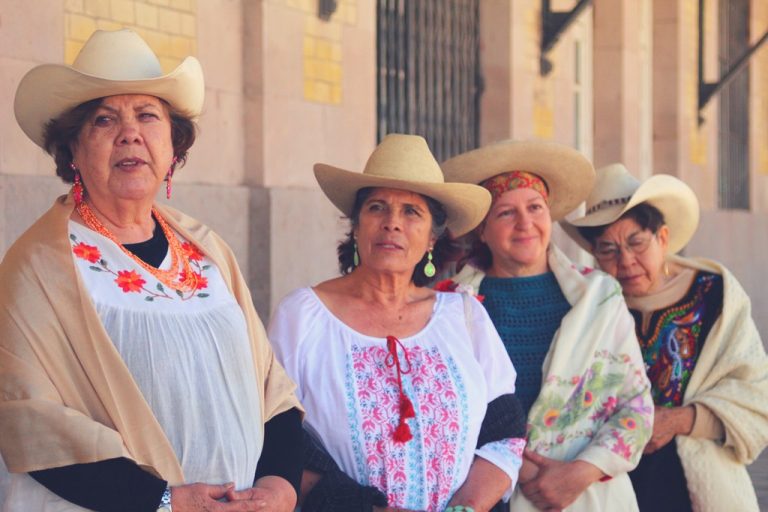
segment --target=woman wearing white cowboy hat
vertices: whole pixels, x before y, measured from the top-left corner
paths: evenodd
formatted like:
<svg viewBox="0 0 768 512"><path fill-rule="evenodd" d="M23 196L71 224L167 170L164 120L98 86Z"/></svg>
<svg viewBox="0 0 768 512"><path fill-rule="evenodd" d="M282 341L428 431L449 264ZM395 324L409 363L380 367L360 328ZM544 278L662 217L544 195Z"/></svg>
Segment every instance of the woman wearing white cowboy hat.
<svg viewBox="0 0 768 512"><path fill-rule="evenodd" d="M111 511L294 510L301 470L301 414L291 381L276 362L230 248L209 229L179 212L154 203L164 180L170 197L172 174L185 160L195 137L194 119L202 110L204 87L202 71L196 59L188 56L172 73L162 75L157 57L137 34L124 30L94 33L71 66L50 64L34 67L20 82L15 99L15 115L25 134L54 157L58 176L73 185L71 193L62 197L9 249L0 267L0 452L12 476L0 508L10 511L83 510Z"/></svg>
<svg viewBox="0 0 768 512"><path fill-rule="evenodd" d="M692 190L679 179L666 175L654 175L641 183L620 163L599 170L596 186L587 201L587 214L564 225L573 238L594 255L601 268L619 280L635 323L656 407L653 434L637 469L630 475L642 510L683 511L758 510L758 504L745 466L755 459L768 442L768 358L750 313L750 301L735 278L720 264L704 259L675 256L694 235L699 219L699 204Z"/></svg>
<svg viewBox="0 0 768 512"><path fill-rule="evenodd" d="M584 156L572 149L555 143L502 141L455 157L441 164L448 181L480 184L491 192L494 200L488 214L471 236L472 248L463 269L449 281L438 284L438 288L455 288L457 284L479 293L518 373L517 391L527 416L528 440L519 486L511 500L510 511L535 510L624 511L638 508L626 473L634 468L651 433L652 403L632 323L616 281L605 274L575 265L550 240L552 221L561 219L586 197L594 181L594 168Z"/></svg>
<svg viewBox="0 0 768 512"><path fill-rule="evenodd" d="M488 192L474 185L447 184L423 137L391 134L373 151L362 174L316 163L314 173L324 193L351 221L351 231L338 248L342 276L289 294L279 305L270 323L269 336L282 363L297 383L299 397L307 410L305 425L326 457L308 456L302 488L304 512L360 510L485 511L514 488L524 445L524 421L514 394L515 372L487 315L477 301L454 294L436 293L425 286L442 266L449 234L461 235L481 221L490 201Z"/></svg>

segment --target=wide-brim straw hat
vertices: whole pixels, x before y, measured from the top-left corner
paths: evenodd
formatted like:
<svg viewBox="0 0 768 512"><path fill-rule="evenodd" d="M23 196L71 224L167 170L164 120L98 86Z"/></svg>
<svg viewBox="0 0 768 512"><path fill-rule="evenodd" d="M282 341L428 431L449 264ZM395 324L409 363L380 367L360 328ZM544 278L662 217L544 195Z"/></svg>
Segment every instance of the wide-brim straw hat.
<svg viewBox="0 0 768 512"><path fill-rule="evenodd" d="M445 208L447 215L447 226L452 236L460 236L476 227L484 218L490 206L491 196L487 189L474 185L455 183L445 183L444 177L424 138L415 135L389 134L383 139L370 156L362 173L343 169L322 163L314 164L314 172L321 189L334 205L347 216L351 215L357 192L365 187L378 187L404 190L418 193L436 200Z"/></svg>
<svg viewBox="0 0 768 512"><path fill-rule="evenodd" d="M642 182L635 178L621 163L615 163L597 170L597 182L586 203L586 215L562 224L565 230L576 242L588 251L592 250L590 243L579 234L576 227L590 227L607 225L614 222L630 209L642 203L650 204L661 212L669 229L668 252L674 255L687 245L697 229L700 215L698 199L692 189L682 181L675 177L663 174L654 175Z"/></svg>
<svg viewBox="0 0 768 512"><path fill-rule="evenodd" d="M507 140L492 144L461 154L442 163L442 167L446 181L478 184L494 176L511 171L525 171L539 176L547 185L550 214L553 221L559 220L577 207L587 197L594 183L595 171L589 160L577 150L557 143L538 141L515 141Z"/></svg>
<svg viewBox="0 0 768 512"><path fill-rule="evenodd" d="M32 69L23 77L16 91L14 109L17 121L27 136L40 147L44 146L44 128L47 123L80 104L97 98L125 94L142 94L154 96L165 100L181 113L194 119L201 113L204 97L204 81L202 69L198 60L190 56L168 74L163 74L158 58L140 36L131 30L124 29L116 31L95 31L85 44L71 66L59 64L43 64Z"/></svg>

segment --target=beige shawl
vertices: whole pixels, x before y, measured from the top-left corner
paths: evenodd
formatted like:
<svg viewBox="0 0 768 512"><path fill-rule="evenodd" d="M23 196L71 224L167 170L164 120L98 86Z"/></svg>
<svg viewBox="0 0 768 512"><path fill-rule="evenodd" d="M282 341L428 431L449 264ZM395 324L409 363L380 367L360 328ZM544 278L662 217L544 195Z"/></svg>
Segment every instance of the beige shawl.
<svg viewBox="0 0 768 512"><path fill-rule="evenodd" d="M688 268L716 273L722 276L724 287L723 313L711 329L685 392L684 401L686 405L696 403L704 404L723 422L726 437L722 442L684 436L676 437L678 453L685 473L694 510L698 512L717 512L725 510L758 511L757 498L745 466L755 460L768 442L768 358L752 317L750 300L734 276L723 266L710 260L673 257L671 261Z"/></svg>
<svg viewBox="0 0 768 512"><path fill-rule="evenodd" d="M70 196L63 196L11 247L0 266L0 452L10 472L18 473L79 463L93 462L122 456L132 459L147 470L175 485L185 482L182 470L169 442L104 329L73 262L67 224L74 205ZM250 337L264 421L299 404L293 393L294 385L274 357L245 282L230 249L216 234L196 221L170 208L158 207L174 229L197 245L217 266L244 313Z"/></svg>

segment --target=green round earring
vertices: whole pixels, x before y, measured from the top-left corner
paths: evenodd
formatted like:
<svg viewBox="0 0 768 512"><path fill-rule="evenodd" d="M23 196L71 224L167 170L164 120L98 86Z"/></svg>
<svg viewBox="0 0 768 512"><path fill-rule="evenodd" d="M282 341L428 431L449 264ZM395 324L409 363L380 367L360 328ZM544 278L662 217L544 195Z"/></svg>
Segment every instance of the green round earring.
<svg viewBox="0 0 768 512"><path fill-rule="evenodd" d="M433 259L432 250L430 250L427 255L428 261L424 267L424 275L429 278L433 277L436 273L436 269L432 261Z"/></svg>
<svg viewBox="0 0 768 512"><path fill-rule="evenodd" d="M359 265L360 261L359 260L359 256L356 243L355 241L354 246L353 263L354 267L360 266Z"/></svg>

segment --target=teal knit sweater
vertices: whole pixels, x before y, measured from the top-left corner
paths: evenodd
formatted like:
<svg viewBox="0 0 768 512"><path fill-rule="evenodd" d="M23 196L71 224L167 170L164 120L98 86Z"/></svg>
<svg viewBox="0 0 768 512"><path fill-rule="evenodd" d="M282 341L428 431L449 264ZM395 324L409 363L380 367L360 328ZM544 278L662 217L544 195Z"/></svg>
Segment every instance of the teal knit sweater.
<svg viewBox="0 0 768 512"><path fill-rule="evenodd" d="M552 272L530 277L500 278L486 276L481 283L479 292L484 298L483 303L501 338L517 372L516 394L522 403L526 416L539 393L542 383L542 363L548 351L554 336L570 306L560 288Z"/></svg>

